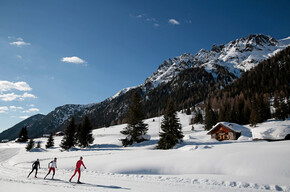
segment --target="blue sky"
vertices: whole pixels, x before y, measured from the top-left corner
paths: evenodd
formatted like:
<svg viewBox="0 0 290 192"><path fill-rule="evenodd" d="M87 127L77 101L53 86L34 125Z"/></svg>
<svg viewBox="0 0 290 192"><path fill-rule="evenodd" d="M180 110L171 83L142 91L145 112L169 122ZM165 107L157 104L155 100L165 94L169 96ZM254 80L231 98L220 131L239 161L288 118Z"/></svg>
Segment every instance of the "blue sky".
<svg viewBox="0 0 290 192"><path fill-rule="evenodd" d="M116 93L123 88L140 85L156 70L163 60L177 56L186 52L195 53L202 48L209 50L214 43L219 44L226 43L237 38L246 37L250 34L262 33L278 39L290 36L290 1L270 1L264 0L238 1L170 0L166 1L110 0L52 0L48 1L40 0L18 0L0 0L0 132L12 126L27 117L38 113L47 114L58 106L66 104L84 104L100 102Z"/></svg>

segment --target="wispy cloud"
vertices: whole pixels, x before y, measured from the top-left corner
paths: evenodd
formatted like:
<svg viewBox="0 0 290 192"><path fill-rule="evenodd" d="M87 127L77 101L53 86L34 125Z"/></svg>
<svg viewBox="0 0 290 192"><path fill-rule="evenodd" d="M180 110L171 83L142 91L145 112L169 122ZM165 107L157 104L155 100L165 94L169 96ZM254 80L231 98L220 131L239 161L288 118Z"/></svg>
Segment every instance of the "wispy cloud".
<svg viewBox="0 0 290 192"><path fill-rule="evenodd" d="M19 110L23 110L23 107L11 106L8 108L11 109L13 111Z"/></svg>
<svg viewBox="0 0 290 192"><path fill-rule="evenodd" d="M31 116L21 116L18 118L25 119L26 119L30 117Z"/></svg>
<svg viewBox="0 0 290 192"><path fill-rule="evenodd" d="M153 23L153 26L158 27L159 25L158 20L156 18L148 16L147 14L142 14L136 15L130 14L131 17L143 20L144 21L151 23Z"/></svg>
<svg viewBox="0 0 290 192"><path fill-rule="evenodd" d="M22 59L22 56L20 55L16 55L17 58Z"/></svg>
<svg viewBox="0 0 290 192"><path fill-rule="evenodd" d="M32 94L27 92L27 91L31 91L32 89L26 82L22 81L16 82L4 81L0 81L0 100L5 101L11 101L18 100L22 101L26 99L27 98L37 98L36 96ZM24 91L24 93L22 94L17 94L12 91L13 90L20 91ZM14 106L10 107L13 108L13 107ZM9 93L4 93L7 92Z"/></svg>
<svg viewBox="0 0 290 192"><path fill-rule="evenodd" d="M0 113L8 113L8 111L14 111L14 112L18 110L23 110L23 107L11 106L7 107L9 106L1 106L0 109Z"/></svg>
<svg viewBox="0 0 290 192"><path fill-rule="evenodd" d="M0 109L0 113L5 113L10 109L6 106L1 106Z"/></svg>
<svg viewBox="0 0 290 192"><path fill-rule="evenodd" d="M28 46L32 44L27 42L26 42L22 39L24 38L18 37L20 38L15 39L15 41L11 42L10 45L14 45L18 47ZM8 39L13 39L13 37L8 37Z"/></svg>
<svg viewBox="0 0 290 192"><path fill-rule="evenodd" d="M0 94L0 100L5 101L11 101L18 100L23 101L27 98L38 98L34 95L26 92L25 93L21 95L13 93L4 94Z"/></svg>
<svg viewBox="0 0 290 192"><path fill-rule="evenodd" d="M170 19L167 21L171 24L176 25L180 25L180 22L175 19Z"/></svg>
<svg viewBox="0 0 290 192"><path fill-rule="evenodd" d="M185 22L189 24L193 23L192 22L192 20L186 20Z"/></svg>
<svg viewBox="0 0 290 192"><path fill-rule="evenodd" d="M39 112L39 109L37 108L31 108L29 109L21 112L24 113L28 113Z"/></svg>
<svg viewBox="0 0 290 192"><path fill-rule="evenodd" d="M33 89L25 82L21 81L17 82L1 81L0 82L0 92L9 91L13 89L21 91L30 91Z"/></svg>
<svg viewBox="0 0 290 192"><path fill-rule="evenodd" d="M144 17L144 14L140 14L135 17L140 18Z"/></svg>
<svg viewBox="0 0 290 192"><path fill-rule="evenodd" d="M86 66L87 66L87 62L84 60L76 56L71 56L73 57L64 57L60 60L63 62L69 63L80 64Z"/></svg>

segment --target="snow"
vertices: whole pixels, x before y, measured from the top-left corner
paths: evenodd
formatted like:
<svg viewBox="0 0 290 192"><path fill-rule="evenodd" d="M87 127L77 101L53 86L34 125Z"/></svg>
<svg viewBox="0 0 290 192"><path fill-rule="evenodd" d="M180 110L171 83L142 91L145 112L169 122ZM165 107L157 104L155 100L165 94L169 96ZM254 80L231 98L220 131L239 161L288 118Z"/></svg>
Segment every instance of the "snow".
<svg viewBox="0 0 290 192"><path fill-rule="evenodd" d="M258 124L255 128L252 129L253 138L256 139L264 139L277 140L284 139L290 132L289 119L286 121L281 121L272 119L262 124Z"/></svg>
<svg viewBox="0 0 290 192"><path fill-rule="evenodd" d="M247 39L243 38L230 42L228 44L219 46L219 47L215 45L218 50L206 50L202 49L195 55L188 53L182 55L171 60L171 59L164 61L162 65L160 65L157 71L153 73L150 77L146 79L145 83L140 86L144 86L150 82L152 86L151 88L153 89L157 87L161 84L169 82L183 70L193 67L204 67L206 71L212 74L215 79L217 78L216 65L222 66L239 78L242 75L241 71L247 71L256 66L258 63L271 57L288 46L290 46L290 37L285 38L277 41L270 36L260 35L250 35Z"/></svg>
<svg viewBox="0 0 290 192"><path fill-rule="evenodd" d="M162 191L168 192L173 191L213 191L217 192L232 191L290 191L290 169L289 165L290 155L289 141L269 142L252 140L251 136L246 140L224 141L220 142L212 139L204 129L204 124L194 124L194 132L189 124L190 116L178 113L185 137L183 143L177 145L173 150L157 150L156 146L159 138L160 124L163 117L150 118L145 121L149 126L148 134L152 140L122 148L120 139L125 137L119 133L126 125L120 125L98 129L93 131L95 139L94 144L86 149L75 148L69 151L61 152L59 146L62 136L55 136L55 147L51 149L35 149L31 152L25 152L25 144L9 142L0 144L0 177L1 191L22 191L37 192L60 191L64 192L71 191ZM253 134L253 138L268 135L280 137L285 131L290 129L290 119L284 121L270 120L255 127L246 126ZM81 155L87 168L82 170L81 180L86 184L67 183L73 173L75 164ZM50 180L51 174L46 180L42 179L48 171L47 165L56 156L58 160L55 180ZM38 178L34 178L32 173L30 178L26 178L31 169L31 164L39 157L41 168L38 174ZM48 138L40 138L35 141L41 141L43 148Z"/></svg>
<svg viewBox="0 0 290 192"><path fill-rule="evenodd" d="M115 99L115 98L120 96L133 89L137 87L127 87L129 88L125 88L123 89L113 96L108 99L110 100Z"/></svg>

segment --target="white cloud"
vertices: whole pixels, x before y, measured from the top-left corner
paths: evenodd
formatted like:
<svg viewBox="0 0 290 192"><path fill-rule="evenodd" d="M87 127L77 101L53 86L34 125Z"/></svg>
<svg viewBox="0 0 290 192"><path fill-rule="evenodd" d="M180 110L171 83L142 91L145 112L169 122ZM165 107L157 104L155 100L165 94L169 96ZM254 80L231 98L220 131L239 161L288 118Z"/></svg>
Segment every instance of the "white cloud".
<svg viewBox="0 0 290 192"><path fill-rule="evenodd" d="M17 58L22 59L22 56L20 55L16 55Z"/></svg>
<svg viewBox="0 0 290 192"><path fill-rule="evenodd" d="M155 27L159 27L159 24L158 23L154 23L154 24Z"/></svg>
<svg viewBox="0 0 290 192"><path fill-rule="evenodd" d="M20 95L14 94L16 93L0 94L0 100L5 101L13 101L17 99L19 99L21 101L25 100L27 98L38 98L34 95L26 92L24 94Z"/></svg>
<svg viewBox="0 0 290 192"><path fill-rule="evenodd" d="M81 64L85 66L87 66L87 62L84 60L76 56L71 56L73 57L64 57L60 60L63 62L72 63L77 64Z"/></svg>
<svg viewBox="0 0 290 192"><path fill-rule="evenodd" d="M142 18L144 15L145 14L140 14L135 17L139 18Z"/></svg>
<svg viewBox="0 0 290 192"><path fill-rule="evenodd" d="M22 81L13 83L15 82L4 81L0 81L0 92L9 91L13 89L15 89L21 91L31 91L32 89L27 83Z"/></svg>
<svg viewBox="0 0 290 192"><path fill-rule="evenodd" d="M10 109L6 106L2 106L1 108L0 106L0 113L5 113Z"/></svg>
<svg viewBox="0 0 290 192"><path fill-rule="evenodd" d="M17 40L13 42L10 43L10 45L16 45L18 47L26 46L31 45L31 44L24 41L23 38L19 37L18 39L17 37ZM12 37L7 37L10 39L12 39Z"/></svg>
<svg viewBox="0 0 290 192"><path fill-rule="evenodd" d="M21 112L23 113L27 113L38 112L40 110L36 108L31 108L29 109Z"/></svg>
<svg viewBox="0 0 290 192"><path fill-rule="evenodd" d="M0 110L5 110L6 111L10 109L6 106L2 106L1 108L0 106Z"/></svg>
<svg viewBox="0 0 290 192"><path fill-rule="evenodd" d="M169 22L171 24L176 25L180 25L180 22L175 19L169 19L168 23Z"/></svg>
<svg viewBox="0 0 290 192"><path fill-rule="evenodd" d="M186 23L191 24L192 22L192 20L186 20Z"/></svg>
<svg viewBox="0 0 290 192"><path fill-rule="evenodd" d="M18 110L22 110L23 108L24 107L11 106L9 108L14 111Z"/></svg>
<svg viewBox="0 0 290 192"><path fill-rule="evenodd" d="M157 20L155 18L151 17L149 18L147 18L146 21L151 22L157 22Z"/></svg>
<svg viewBox="0 0 290 192"><path fill-rule="evenodd" d="M31 116L21 116L18 118L25 119L26 119L30 117Z"/></svg>

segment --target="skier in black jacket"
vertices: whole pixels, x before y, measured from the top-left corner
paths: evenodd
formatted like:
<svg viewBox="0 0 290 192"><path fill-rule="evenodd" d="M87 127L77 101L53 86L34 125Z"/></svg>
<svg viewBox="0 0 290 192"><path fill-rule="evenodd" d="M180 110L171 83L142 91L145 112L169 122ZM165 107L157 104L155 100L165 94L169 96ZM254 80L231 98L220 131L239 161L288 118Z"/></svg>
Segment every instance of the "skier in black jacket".
<svg viewBox="0 0 290 192"><path fill-rule="evenodd" d="M37 172L39 167L40 170L40 163L38 158L32 165L32 170L27 177L28 179L30 175L34 170L36 170L35 174L35 178L37 178Z"/></svg>

